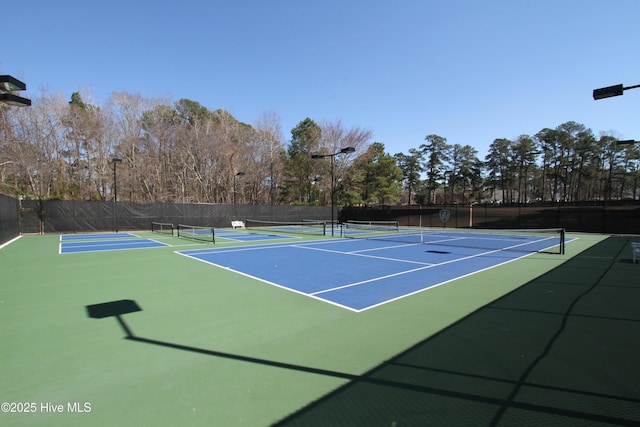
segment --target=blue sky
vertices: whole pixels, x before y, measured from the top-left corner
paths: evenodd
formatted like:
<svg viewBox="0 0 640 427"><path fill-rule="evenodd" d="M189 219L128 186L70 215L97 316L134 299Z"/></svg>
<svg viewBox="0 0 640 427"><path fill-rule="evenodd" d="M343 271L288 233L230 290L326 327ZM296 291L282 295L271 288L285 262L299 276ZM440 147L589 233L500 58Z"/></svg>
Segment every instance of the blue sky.
<svg viewBox="0 0 640 427"><path fill-rule="evenodd" d="M285 139L290 140L290 130L307 116L318 122L340 119L344 126L370 129L391 155L418 147L429 133L446 137L449 143L475 146L482 159L495 138L513 138L572 120L590 127L595 133L612 132L621 139L640 139L640 89L627 91L624 96L597 101L592 100L592 89L622 83L628 86L640 84L639 34L640 2L636 0L400 0L388 1L354 0L245 0L225 1L185 0L175 2L140 0L97 2L82 0L23 0L3 20L4 43L0 55L0 73L13 75L28 84L25 96L37 97L43 89L70 97L72 91L89 91L95 103L104 103L112 92L123 90L149 97L189 98L212 110L223 108L245 123L253 123L267 110L279 114Z"/></svg>

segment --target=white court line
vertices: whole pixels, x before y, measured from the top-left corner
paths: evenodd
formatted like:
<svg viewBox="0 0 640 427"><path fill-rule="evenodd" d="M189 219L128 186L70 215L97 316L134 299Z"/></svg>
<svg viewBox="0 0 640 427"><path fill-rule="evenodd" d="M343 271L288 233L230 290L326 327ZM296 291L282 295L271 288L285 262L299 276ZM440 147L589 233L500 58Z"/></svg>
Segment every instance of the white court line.
<svg viewBox="0 0 640 427"><path fill-rule="evenodd" d="M312 293L303 292L284 285L281 285L247 273L200 258L199 256L218 253L237 252L264 249L274 249L288 247L293 247L316 250L323 250L311 246L346 242L352 242L352 239L329 239L331 240L311 241L297 244L291 243L266 244L231 248L222 250L215 248L209 248L205 250L173 251L177 254L248 277L272 286L312 298L354 312L359 313L424 291L453 281L521 259L536 253L534 252L526 253L519 257L511 258L493 265L422 288L360 309L353 308L322 297L321 294L341 289L377 281L391 277L431 268L455 262L499 252L515 247L527 245L532 242L525 242L505 248L493 250L432 265L428 265L410 270L373 279ZM340 254L366 256L354 253L326 250ZM383 250L386 248L377 248Z"/></svg>
<svg viewBox="0 0 640 427"><path fill-rule="evenodd" d="M525 245L530 244L530 242L526 242L508 247L481 253L465 257L455 259L414 269L385 276L380 277L341 286L312 293L309 295L319 295L325 293L347 288L358 286L362 284L370 283L388 278L402 275L414 272L457 262L482 256ZM517 257L508 261L512 261L533 254L527 254L522 257Z"/></svg>
<svg viewBox="0 0 640 427"><path fill-rule="evenodd" d="M22 235L20 235L2 244L0 244L0 249L1 249L16 241L22 237Z"/></svg>
<svg viewBox="0 0 640 427"><path fill-rule="evenodd" d="M398 259L387 257L368 255L356 252L345 252L318 248L301 246L299 245L291 245L295 247L302 249L312 250L326 252L334 253L343 255L356 256L368 258L379 259L388 261L392 261L405 263L416 264L426 266L430 266L435 264L429 263L423 262L406 260L402 259ZM413 245L403 245L406 246L415 246ZM401 246L393 246L396 248ZM381 248L384 249L389 249L387 248Z"/></svg>
<svg viewBox="0 0 640 427"><path fill-rule="evenodd" d="M133 241L120 241L96 242L59 242L59 255L65 255L83 253L105 252L123 250L148 249L158 248L158 246L137 246L142 243L149 242L153 243L157 245L162 245L159 247L166 247L171 245L163 242L157 241L153 239L139 238L141 240ZM66 248L68 252L63 252L63 248ZM97 247L106 249L91 249ZM136 246L138 247L126 247L128 246ZM85 248L88 250L81 250Z"/></svg>
<svg viewBox="0 0 640 427"><path fill-rule="evenodd" d="M316 300L355 312L359 312L360 310L355 309L346 305L340 304L333 301L322 298L306 292L300 291L290 287L266 280L260 277L256 276L225 266L194 256L177 251L175 253L195 260L201 262L247 277L264 283L275 287L307 297L310 297Z"/></svg>

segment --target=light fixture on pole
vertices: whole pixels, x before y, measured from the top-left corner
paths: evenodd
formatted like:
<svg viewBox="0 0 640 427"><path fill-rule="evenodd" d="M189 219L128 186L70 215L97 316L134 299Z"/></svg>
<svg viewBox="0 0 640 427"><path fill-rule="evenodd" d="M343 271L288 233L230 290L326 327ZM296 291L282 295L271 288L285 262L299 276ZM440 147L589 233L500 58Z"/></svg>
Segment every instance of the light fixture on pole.
<svg viewBox="0 0 640 427"><path fill-rule="evenodd" d="M334 191L334 159L336 155L343 154L351 153L355 152L355 147L346 147L335 153L331 154L313 154L311 159L321 159L329 157L331 158L331 188L330 192L331 200L331 235L334 236L334 206L335 202Z"/></svg>
<svg viewBox="0 0 640 427"><path fill-rule="evenodd" d="M16 91L22 91L26 90L26 84L23 82L9 75L0 75L0 90L5 92Z"/></svg>
<svg viewBox="0 0 640 427"><path fill-rule="evenodd" d="M114 194L113 201L113 226L114 232L118 233L117 222L117 176L116 167L117 163L121 163L123 159L117 158L112 158L113 170L113 196Z"/></svg>
<svg viewBox="0 0 640 427"><path fill-rule="evenodd" d="M31 105L31 100L29 99L18 96L8 92L21 91L26 90L26 84L19 80L9 75L0 75L0 103L8 105L22 107Z"/></svg>
<svg viewBox="0 0 640 427"><path fill-rule="evenodd" d="M31 106L31 100L26 98L21 97L13 94L7 93L0 93L0 103L8 105L20 107L27 106Z"/></svg>
<svg viewBox="0 0 640 427"><path fill-rule="evenodd" d="M594 100L596 100L623 95L624 90L627 90L636 88L640 88L640 85L636 85L627 87L624 87L622 83L617 85L610 86L593 90L593 96Z"/></svg>

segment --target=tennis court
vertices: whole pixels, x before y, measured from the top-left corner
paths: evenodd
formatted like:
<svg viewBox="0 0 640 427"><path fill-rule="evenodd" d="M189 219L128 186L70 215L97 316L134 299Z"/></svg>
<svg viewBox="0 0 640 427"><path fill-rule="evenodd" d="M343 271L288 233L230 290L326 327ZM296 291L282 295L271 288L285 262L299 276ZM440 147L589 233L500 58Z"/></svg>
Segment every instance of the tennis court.
<svg viewBox="0 0 640 427"><path fill-rule="evenodd" d="M563 251L564 238L558 229L536 234L532 232L497 232L487 233L413 229L391 230L380 228L369 228L349 229L351 239L323 240L309 242L235 248L213 248L179 251L179 254L242 274L291 291L358 312L372 308L514 260L530 254L556 248L557 252Z"/></svg>
<svg viewBox="0 0 640 427"><path fill-rule="evenodd" d="M285 239L289 239L295 237L294 235L280 234L276 234L264 232L248 232L241 230L221 229L223 230L216 230L216 236L221 239L221 242L227 241L228 242L243 242L266 241Z"/></svg>
<svg viewBox="0 0 640 427"><path fill-rule="evenodd" d="M637 354L640 319L636 305L640 294L638 266L631 261L631 237L567 234L566 254L556 253L557 238L490 235L476 238L430 233L404 238L401 228L391 233L395 240L381 239L379 231L353 228L345 234L373 239L348 238L279 230L216 230L215 242L165 233L148 232L79 234L61 239L60 235L26 235L0 248L0 320L2 401L10 405L0 415L2 426L60 425L73 426L132 425L254 426L491 425L636 425L640 420L640 358ZM76 255L60 254L61 245L87 242L99 244L147 239L163 244L152 248L87 251ZM261 235L261 240L240 240L232 236ZM354 292L349 298L331 289Z"/></svg>
<svg viewBox="0 0 640 427"><path fill-rule="evenodd" d="M136 249L155 248L170 245L167 243L163 243L151 238L141 238L132 233L94 233L90 234L68 234L60 236L59 254L81 253L105 251Z"/></svg>

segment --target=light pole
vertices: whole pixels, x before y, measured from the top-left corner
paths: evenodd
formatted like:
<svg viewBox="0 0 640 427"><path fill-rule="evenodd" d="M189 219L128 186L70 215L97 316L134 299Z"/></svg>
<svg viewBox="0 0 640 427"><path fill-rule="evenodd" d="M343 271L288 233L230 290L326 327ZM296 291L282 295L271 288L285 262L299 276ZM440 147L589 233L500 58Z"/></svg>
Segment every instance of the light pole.
<svg viewBox="0 0 640 427"><path fill-rule="evenodd" d="M343 154L351 153L355 152L355 147L346 147L335 153L331 154L316 154L312 155L312 159L321 159L329 157L331 158L331 193L331 235L334 236L334 206L335 202L334 189L334 159L336 155Z"/></svg>
<svg viewBox="0 0 640 427"><path fill-rule="evenodd" d="M236 203L236 177L246 175L245 172L237 172L233 177L233 205L237 204Z"/></svg>
<svg viewBox="0 0 640 427"><path fill-rule="evenodd" d="M631 89L640 88L640 85L636 85L625 87L621 84L610 86L609 87L601 88L593 90L593 96L594 100L596 100L623 95L623 91ZM640 141L630 140L619 140L615 142L617 146L626 146L633 145L640 142ZM634 200L635 198L635 182L634 184Z"/></svg>
<svg viewBox="0 0 640 427"><path fill-rule="evenodd" d="M527 191L529 174L529 166L535 162L537 154L538 155L542 153L539 151L528 151L526 157L524 167L525 174L524 191L524 202L527 203ZM533 183L531 190L532 194L535 184L535 180L532 179Z"/></svg>
<svg viewBox="0 0 640 427"><path fill-rule="evenodd" d="M454 171L445 171L444 173L443 190L443 204L446 205L447 203L446 189L447 177L448 177L450 189L451 191L451 204L453 204L454 192L453 186L454 176Z"/></svg>
<svg viewBox="0 0 640 427"><path fill-rule="evenodd" d="M594 100L596 100L623 95L623 91L631 89L640 88L640 85L636 85L632 86L624 87L623 84L619 84L611 86L597 89L593 89L593 96Z"/></svg>
<svg viewBox="0 0 640 427"><path fill-rule="evenodd" d="M245 175L245 172L240 171L233 175L233 195L232 199L233 203L233 216L237 218L236 197L236 177L240 177Z"/></svg>
<svg viewBox="0 0 640 427"><path fill-rule="evenodd" d="M113 170L113 196L114 194L113 202L113 224L114 232L118 233L117 222L117 178L116 167L117 163L121 163L123 159L117 158L112 158Z"/></svg>

